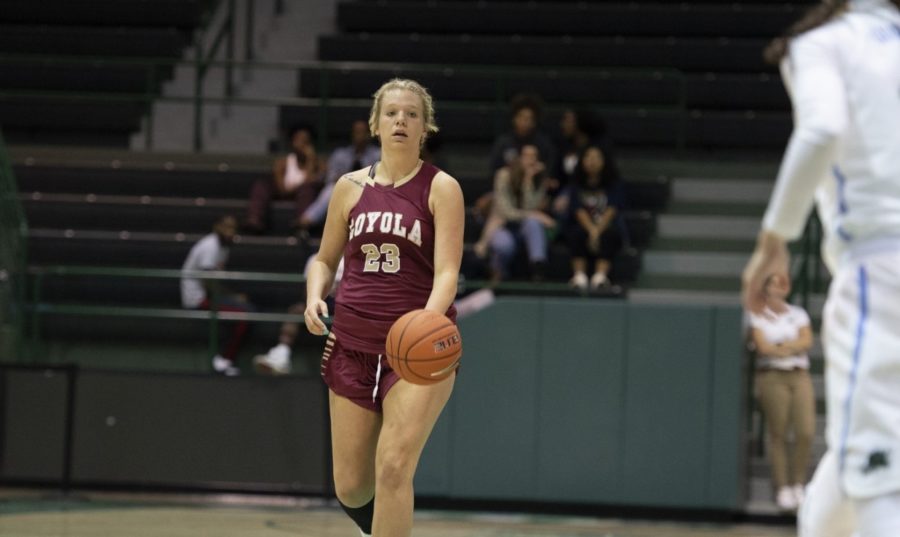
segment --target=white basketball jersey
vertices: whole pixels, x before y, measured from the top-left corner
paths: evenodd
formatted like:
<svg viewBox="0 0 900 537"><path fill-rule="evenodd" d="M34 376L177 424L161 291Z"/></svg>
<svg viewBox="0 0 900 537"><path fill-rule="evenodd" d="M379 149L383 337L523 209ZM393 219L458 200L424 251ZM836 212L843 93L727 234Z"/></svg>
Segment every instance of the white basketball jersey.
<svg viewBox="0 0 900 537"><path fill-rule="evenodd" d="M795 108L795 139L786 153L779 179L776 194L763 225L791 239L799 236L807 213L802 210L812 205L811 192L818 185L829 192L818 192L820 215L825 211L827 250L838 253L861 250L878 242L880 250L887 240L900 248L900 92L900 11L886 0L858 0L851 3L848 11L832 21L793 40L783 70ZM815 153L815 144L836 134L839 140L831 153ZM813 170L819 177L809 177L807 189L794 177ZM821 162L817 168L798 162L814 153ZM823 202L832 203L832 208L823 207ZM804 153L804 144L812 147Z"/></svg>

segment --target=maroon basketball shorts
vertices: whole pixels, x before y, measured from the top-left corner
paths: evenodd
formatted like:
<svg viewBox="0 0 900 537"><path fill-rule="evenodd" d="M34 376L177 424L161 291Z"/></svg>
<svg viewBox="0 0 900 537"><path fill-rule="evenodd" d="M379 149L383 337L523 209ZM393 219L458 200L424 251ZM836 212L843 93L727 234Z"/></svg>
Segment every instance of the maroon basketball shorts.
<svg viewBox="0 0 900 537"><path fill-rule="evenodd" d="M336 394L346 398L364 408L381 413L384 398L400 377L388 364L386 355L367 353L343 348L335 336L335 332L331 332L327 339L321 362L321 374L327 386Z"/></svg>

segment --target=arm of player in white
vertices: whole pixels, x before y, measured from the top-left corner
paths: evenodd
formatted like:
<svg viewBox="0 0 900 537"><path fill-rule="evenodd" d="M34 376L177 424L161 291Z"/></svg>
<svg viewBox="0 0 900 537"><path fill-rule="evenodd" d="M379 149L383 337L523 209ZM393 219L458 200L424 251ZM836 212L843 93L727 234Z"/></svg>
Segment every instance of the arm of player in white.
<svg viewBox="0 0 900 537"><path fill-rule="evenodd" d="M814 200L815 190L833 165L840 140L848 125L848 105L838 63L838 52L832 41L816 30L793 40L789 55L795 126L782 161L772 196L763 221L763 229L774 233L787 240L794 240L801 235Z"/></svg>

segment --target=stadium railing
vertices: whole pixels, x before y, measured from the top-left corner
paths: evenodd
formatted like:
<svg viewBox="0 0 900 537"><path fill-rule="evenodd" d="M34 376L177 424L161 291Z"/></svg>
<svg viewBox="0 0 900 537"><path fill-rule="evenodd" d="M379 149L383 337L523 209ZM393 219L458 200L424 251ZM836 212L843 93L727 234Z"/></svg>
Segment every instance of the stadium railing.
<svg viewBox="0 0 900 537"><path fill-rule="evenodd" d="M0 360L10 360L12 355L21 356L23 321L23 309L25 302L25 269L27 265L27 224L18 195L18 191L13 171L1 131L0 132Z"/></svg>
<svg viewBox="0 0 900 537"><path fill-rule="evenodd" d="M29 320L27 333L28 352L23 354L20 362L27 362L24 355L37 356L44 340L42 332L42 316L54 314L78 317L102 317L199 320L208 321L208 349L211 354L215 354L218 342L218 321L281 322L305 323L303 316L280 312L249 312L245 313L218 311L213 300L213 307L209 310L199 310L176 308L127 305L102 305L46 301L42 291L47 277L69 277L92 276L108 278L134 278L179 279L187 277L205 280L283 283L288 284L302 284L306 281L303 275L292 273L225 271L186 271L174 269L154 269L87 266L46 266L28 268L29 284L29 296L24 308L29 314ZM497 294L521 294L553 296L580 296L565 283L553 282L503 282L497 283L484 280L461 280L459 290L462 294L486 288ZM611 288L605 292L611 298L622 297L620 288Z"/></svg>
<svg viewBox="0 0 900 537"><path fill-rule="evenodd" d="M226 271L187 271L168 269L150 269L83 266L53 266L49 267L31 267L27 270L30 277L30 297L26 306L30 316L28 329L29 355L36 355L42 342L41 317L47 314L55 314L75 316L90 316L197 320L207 320L209 349L211 355L216 353L218 338L218 321L283 322L304 323L304 316L285 313L248 312L244 313L219 311L214 297L210 310L114 305L78 304L45 302L42 296L44 279L49 276L69 277L78 276L173 279L190 278L218 281L259 281L295 284L306 282L304 276L291 273L269 273Z"/></svg>

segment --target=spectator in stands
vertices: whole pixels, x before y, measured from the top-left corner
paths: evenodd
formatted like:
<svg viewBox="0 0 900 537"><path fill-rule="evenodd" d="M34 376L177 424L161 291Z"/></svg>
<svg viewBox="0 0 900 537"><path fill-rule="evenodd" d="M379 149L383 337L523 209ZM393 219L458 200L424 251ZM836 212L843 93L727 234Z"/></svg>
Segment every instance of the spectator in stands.
<svg viewBox="0 0 900 537"><path fill-rule="evenodd" d="M624 194L621 183L606 165L603 151L595 144L585 149L575 171L573 184L568 187L565 194L567 215L564 233L572 256L571 260L573 273L570 284L574 288L583 291L589 288L595 290L609 285L608 274L615 256L622 247L623 239L621 214L624 207ZM593 273L589 280L587 273L589 259L593 261Z"/></svg>
<svg viewBox="0 0 900 537"><path fill-rule="evenodd" d="M450 168L441 150L443 146L443 135L439 132L427 138L421 150L420 158L425 162L433 165L445 172Z"/></svg>
<svg viewBox="0 0 900 537"><path fill-rule="evenodd" d="M254 310L246 295L228 290L220 281L197 278L186 274L181 280L181 297L183 307L189 309L207 310L214 309L221 312L233 312L246 313ZM195 272L200 271L224 270L237 228L237 221L234 216L226 215L217 220L213 227L213 232L205 236L192 247L182 267L183 271ZM211 358L214 372L231 376L239 374L239 370L236 365L236 357L248 328L247 321L237 321L233 326L225 350Z"/></svg>
<svg viewBox="0 0 900 537"><path fill-rule="evenodd" d="M543 161L552 168L556 165L557 153L553 143L538 127L541 110L541 102L538 97L530 95L518 95L511 100L512 121L511 130L497 138L493 145L490 156L490 165L492 174L501 168L512 164L518 157L523 146L530 145L537 147ZM555 170L551 169L549 175L556 178Z"/></svg>
<svg viewBox="0 0 900 537"><path fill-rule="evenodd" d="M530 273L533 280L543 279L548 253L547 229L556 229L557 222L544 211L548 208L547 191L557 184L547 173L536 145L526 144L521 148L521 154L512 164L501 167L495 174L492 211L483 229L481 237L474 247L477 255L484 258L491 252L490 268L492 281L509 278L517 249L517 236L524 240L530 265Z"/></svg>
<svg viewBox="0 0 900 537"><path fill-rule="evenodd" d="M600 147L604 155L605 168L618 178L619 174L617 166L613 157L612 143L608 136L605 122L588 108L580 109L567 108L563 112L559 125L559 134L556 144L559 151L559 159L557 164L558 178L563 188L573 182L577 168L586 149L590 146Z"/></svg>
<svg viewBox="0 0 900 537"><path fill-rule="evenodd" d="M280 157L274 162L272 177L258 180L251 186L247 215L243 227L247 232L262 233L269 227L269 206L272 199L294 199L296 208L296 219L293 226L299 228L305 211L314 201L319 190L324 167L319 159L314 146L314 133L311 127L304 125L293 127L289 134L291 150L287 155Z"/></svg>
<svg viewBox="0 0 900 537"><path fill-rule="evenodd" d="M768 440L768 449L777 504L782 511L795 511L803 501L811 446L815 430L815 403L813 385L810 377L808 352L813 342L810 318L804 309L786 302L791 283L782 274L771 274L764 283L765 307L760 313L750 312L751 344L756 354L756 394L765 418ZM793 429L794 451L789 466L787 452L787 432Z"/></svg>
<svg viewBox="0 0 900 537"><path fill-rule="evenodd" d="M332 153L328 161L325 183L314 202L309 205L301 215L299 225L300 229L307 231L320 226L324 221L328 205L335 183L341 176L355 170L370 166L380 159L380 148L374 144L365 119L359 119L352 122L350 137L351 141L349 145L337 148ZM299 311L302 313L306 306Z"/></svg>
<svg viewBox="0 0 900 537"><path fill-rule="evenodd" d="M262 374L279 375L289 374L292 370L291 349L296 339L300 324L293 322L287 321L282 324L278 344L270 349L266 354L258 355L254 358L254 366L257 372ZM342 279L344 266L342 258L338 265L330 293L326 301L330 311L334 310L333 295ZM303 315L306 309L305 301L296 303L289 308L288 313L295 315ZM315 261L317 253L315 253L308 258L304 271L304 276L308 276L311 265ZM368 124L364 122L366 126L366 131L368 134Z"/></svg>

